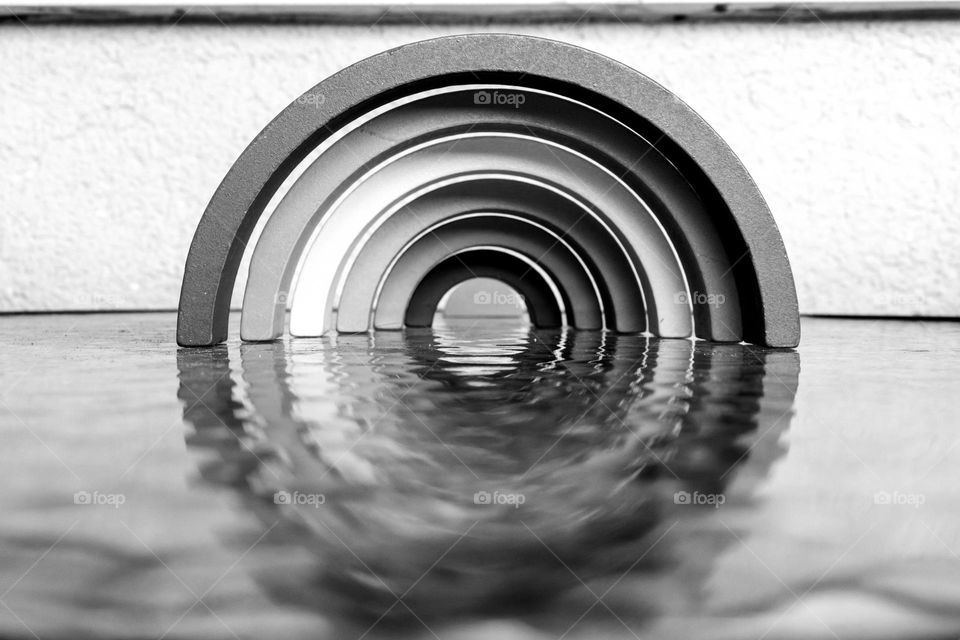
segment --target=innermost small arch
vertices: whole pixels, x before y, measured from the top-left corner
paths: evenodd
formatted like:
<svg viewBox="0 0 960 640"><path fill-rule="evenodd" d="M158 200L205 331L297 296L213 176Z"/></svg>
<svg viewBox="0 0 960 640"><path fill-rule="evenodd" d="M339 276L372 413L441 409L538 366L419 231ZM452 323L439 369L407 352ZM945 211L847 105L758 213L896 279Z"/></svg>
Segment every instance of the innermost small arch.
<svg viewBox="0 0 960 640"><path fill-rule="evenodd" d="M513 288L496 278L476 277L462 282L454 286L443 295L437 307L433 320L433 326L467 323L476 324L489 324L494 323L501 327L529 328L531 324L524 297Z"/></svg>

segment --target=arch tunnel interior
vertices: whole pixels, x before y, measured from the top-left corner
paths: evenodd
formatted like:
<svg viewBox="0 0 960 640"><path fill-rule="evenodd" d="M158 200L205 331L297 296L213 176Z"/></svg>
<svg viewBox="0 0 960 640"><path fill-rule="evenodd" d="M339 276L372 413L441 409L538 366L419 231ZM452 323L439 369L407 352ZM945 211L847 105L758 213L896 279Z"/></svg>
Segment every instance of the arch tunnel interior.
<svg viewBox="0 0 960 640"><path fill-rule="evenodd" d="M240 336L244 341L270 341L288 333L300 337L429 326L442 296L456 284L479 276L499 279L522 295L534 326L600 330L791 348L799 343L799 318L791 268L775 222L755 184L727 145L693 110L647 77L602 56L570 45L525 36L473 35L441 38L412 44L364 60L323 81L286 108L251 143L225 177L200 221L186 264L178 321L180 346L213 345L226 339L231 290L245 252L251 264L242 305ZM254 246L246 246L257 223L263 228Z"/></svg>
<svg viewBox="0 0 960 640"><path fill-rule="evenodd" d="M526 297L503 280L485 277L471 278L452 286L440 299L434 312L431 327L458 322L469 322L475 325L488 320L498 323L509 324L521 329L528 329L533 326Z"/></svg>

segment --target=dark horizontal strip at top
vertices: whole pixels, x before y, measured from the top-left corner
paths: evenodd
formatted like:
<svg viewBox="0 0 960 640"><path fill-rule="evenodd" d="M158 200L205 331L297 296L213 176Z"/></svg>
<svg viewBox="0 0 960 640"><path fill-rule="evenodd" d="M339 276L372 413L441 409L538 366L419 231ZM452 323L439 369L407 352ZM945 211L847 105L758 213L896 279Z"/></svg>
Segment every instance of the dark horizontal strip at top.
<svg viewBox="0 0 960 640"><path fill-rule="evenodd" d="M0 21L33 24L82 22L89 23L195 23L278 23L352 24L361 25L402 24L564 23L712 21L723 20L764 22L890 19L960 19L960 0L922 0L914 2L865 0L842 2L808 2L804 3L757 1L723 3L679 1L573 3L529 0L525 2L408 2L400 4L377 2L346 3L316 0L245 3L170 4L77 2L73 1L38 4L9 4L0 9Z"/></svg>

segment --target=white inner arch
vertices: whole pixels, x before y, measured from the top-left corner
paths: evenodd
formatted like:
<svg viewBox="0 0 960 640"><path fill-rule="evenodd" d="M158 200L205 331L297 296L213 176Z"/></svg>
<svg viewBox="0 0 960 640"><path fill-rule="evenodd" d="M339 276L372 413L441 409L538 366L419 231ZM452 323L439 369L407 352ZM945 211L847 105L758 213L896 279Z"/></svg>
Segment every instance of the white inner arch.
<svg viewBox="0 0 960 640"><path fill-rule="evenodd" d="M335 294L337 273L349 250L350 239L361 237L370 220L409 195L409 184L418 186L447 177L458 171L480 171L493 168L535 175L566 187L602 211L613 227L623 233L633 261L647 277L652 299L656 302L657 317L652 319L659 335L667 337L686 337L691 334L692 324L689 305L677 304L687 287L680 260L663 227L640 197L616 175L586 156L559 144L530 136L510 133L468 133L436 139L406 150L375 167L344 192L324 214L311 236L293 288L290 331L294 336L317 336L334 327L330 323L331 296Z"/></svg>

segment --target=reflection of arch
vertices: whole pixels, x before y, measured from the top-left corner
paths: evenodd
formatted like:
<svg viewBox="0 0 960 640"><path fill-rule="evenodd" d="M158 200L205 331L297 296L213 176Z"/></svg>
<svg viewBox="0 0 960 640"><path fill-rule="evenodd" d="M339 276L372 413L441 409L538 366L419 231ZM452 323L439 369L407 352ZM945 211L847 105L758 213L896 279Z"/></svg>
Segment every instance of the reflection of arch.
<svg viewBox="0 0 960 640"><path fill-rule="evenodd" d="M292 576L282 571L257 576L281 603L305 607L330 607L367 620L378 618L392 601L377 582L361 579L370 567L397 594L411 586L448 549L437 567L404 600L424 619L495 610L520 592L546 599L579 583L514 518L522 518L581 578L620 576L648 547L666 510L674 510L672 488L678 482L689 490L728 491L733 478L741 500L783 452L780 435L787 429L799 366L796 353L596 332L543 331L532 334L464 334L414 330L332 338L322 349L305 341L243 345L232 375L226 349L179 351L180 389L186 420L207 437L190 436L191 444L220 450L222 461L205 464L203 478L236 487L267 526L281 520L282 541L322 554L315 567ZM462 491L494 486L526 490L530 508L522 513L482 511ZM328 499L324 509L300 508L254 499L265 488L323 492ZM467 521L482 521L467 538L452 546ZM678 540L676 531L657 545L657 556ZM263 442L239 444L236 436L256 434ZM209 411L191 407L202 396ZM345 551L340 540L347 540L356 556ZM273 468L267 474L257 455Z"/></svg>
<svg viewBox="0 0 960 640"><path fill-rule="evenodd" d="M282 112L251 144L224 179L199 224L187 262L181 296L177 342L189 346L213 344L225 340L230 295L244 248L268 203L300 163L316 150L314 161L305 166L304 179L293 182L254 250L244 315L251 318L251 339L276 338L297 264L309 284L316 273L310 265L325 260L336 275L352 243L336 239L331 254L326 226L339 224L336 208L352 201L359 228L423 185L419 182L402 189L404 172L432 180L413 167L449 164L447 177L464 167L476 173L514 162L513 172L535 179L545 178L564 193L579 193L584 204L617 221L607 233L623 239L638 280L635 285L617 284L617 291L646 301L646 319L634 314L617 322L643 324L655 335L683 336L692 322L697 336L719 341L745 341L772 346L795 346L800 336L795 292L783 245L768 209L745 170L715 132L671 94L647 78L608 59L569 45L522 36L477 35L443 38L409 45L361 62L328 79ZM340 285L322 277L323 289L306 288L322 302L321 319L330 311L329 294ZM390 201L378 201L363 184L383 179L392 184ZM312 240L314 250L298 258Z"/></svg>
<svg viewBox="0 0 960 640"><path fill-rule="evenodd" d="M548 281L526 261L500 251L479 249L457 254L440 262L417 284L406 308L403 324L408 327L428 327L432 325L437 307L445 293L458 284L476 277L488 277L502 281L523 296L530 322L537 327L560 327L563 323L563 313Z"/></svg>

